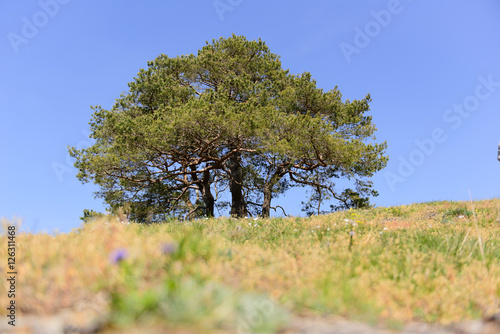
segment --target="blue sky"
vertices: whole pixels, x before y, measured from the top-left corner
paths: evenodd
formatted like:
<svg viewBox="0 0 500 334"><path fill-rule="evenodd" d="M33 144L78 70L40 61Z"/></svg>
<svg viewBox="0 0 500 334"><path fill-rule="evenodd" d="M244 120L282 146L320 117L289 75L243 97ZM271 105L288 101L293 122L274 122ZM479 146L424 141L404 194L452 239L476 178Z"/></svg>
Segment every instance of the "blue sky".
<svg viewBox="0 0 500 334"><path fill-rule="evenodd" d="M282 65L293 73L311 72L321 88L328 90L337 85L346 99L358 99L370 92L373 100L370 113L377 128L377 142L388 141L389 165L372 179L380 195L371 201L379 207L437 200L467 200L469 189L474 199L496 198L500 193L500 163L496 159L500 119L500 1L492 0L309 1L213 0L188 1L70 0L0 1L0 111L0 217L22 218L24 228L34 231L67 231L79 226L83 209L104 210L101 201L93 198L94 185L80 183L67 153L67 146L89 146L88 131L92 104L109 108L141 68L161 53L173 56L197 52L207 41L234 33L252 39L262 38L274 53L281 55ZM299 215L302 190L292 192L272 203L286 206L288 213Z"/></svg>

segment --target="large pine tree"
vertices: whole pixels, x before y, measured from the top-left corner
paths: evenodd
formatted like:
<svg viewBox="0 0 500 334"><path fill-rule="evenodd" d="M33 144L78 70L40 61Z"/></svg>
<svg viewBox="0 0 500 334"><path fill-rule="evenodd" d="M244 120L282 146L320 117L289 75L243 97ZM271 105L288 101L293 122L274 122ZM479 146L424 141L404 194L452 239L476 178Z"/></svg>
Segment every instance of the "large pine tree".
<svg viewBox="0 0 500 334"><path fill-rule="evenodd" d="M96 144L86 149L70 148L70 154L76 158L75 166L79 169L78 178L83 182L92 181L100 186L98 193L113 210L126 206L133 218L139 221L162 220L169 216L190 218L198 216L214 216L216 207L227 206L231 216L242 217L250 213L269 217L272 198L295 186L307 186L313 191L305 206L308 213L329 199L341 204L331 205L332 209L367 205L367 196L374 195L369 178L377 171L385 167L388 158L383 155L387 144L371 144L375 130L370 117L365 115L369 108L370 97L353 101L343 101L337 88L327 92L319 89L309 73L294 75L283 69L279 59L261 40L249 41L243 36L234 36L210 42L197 53L173 58L161 55L147 65L129 85L129 92L121 96L109 111L95 106L90 128ZM337 189L336 179L351 180L352 188ZM231 194L231 202L222 202L220 192Z"/></svg>

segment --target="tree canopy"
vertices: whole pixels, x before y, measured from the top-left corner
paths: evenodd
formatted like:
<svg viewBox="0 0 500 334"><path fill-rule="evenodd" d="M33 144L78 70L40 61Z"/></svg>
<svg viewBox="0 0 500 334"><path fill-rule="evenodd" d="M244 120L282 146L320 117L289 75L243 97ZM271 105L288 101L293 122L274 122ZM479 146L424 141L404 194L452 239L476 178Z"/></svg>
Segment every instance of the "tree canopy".
<svg viewBox="0 0 500 334"><path fill-rule="evenodd" d="M326 92L319 88L308 72L295 75L282 68L279 56L272 53L263 41L249 41L245 37L232 35L206 44L198 53L173 57L162 54L148 64L129 85L129 91L121 95L109 111L95 105L90 125L95 144L85 149L68 148L79 171L77 177L83 182L93 182L100 186L96 196L103 198L113 211L125 206L134 220L141 221L154 220L159 221L171 216L189 218L215 215L216 209L227 209L232 216L260 215L267 218L271 213L271 200L293 187L301 186L310 188L310 196L304 203L304 210L310 214L323 212L320 204L333 201L330 210L369 205L368 196L377 196L370 181L372 175L386 166L385 143L372 143L376 129L370 116L364 115L369 109L370 95L359 100L343 101L337 86ZM223 201L221 194L230 194L231 202Z"/></svg>

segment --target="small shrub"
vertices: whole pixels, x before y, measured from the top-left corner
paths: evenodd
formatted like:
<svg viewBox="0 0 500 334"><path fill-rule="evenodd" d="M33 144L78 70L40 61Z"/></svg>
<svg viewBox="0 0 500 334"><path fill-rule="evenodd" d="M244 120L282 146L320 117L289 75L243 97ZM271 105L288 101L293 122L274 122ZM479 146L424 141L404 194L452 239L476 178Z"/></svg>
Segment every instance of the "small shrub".
<svg viewBox="0 0 500 334"><path fill-rule="evenodd" d="M393 216L400 217L405 217L409 215L404 211L402 207L390 207L389 209L388 207L388 212L392 214Z"/></svg>
<svg viewBox="0 0 500 334"><path fill-rule="evenodd" d="M104 214L93 210L84 209L83 212L83 217L80 217L80 221L81 220L85 223L95 220L104 216Z"/></svg>
<svg viewBox="0 0 500 334"><path fill-rule="evenodd" d="M468 218L472 216L473 214L474 213L470 211L463 207L460 208L450 209L444 212L444 218L449 218L453 217L464 216Z"/></svg>

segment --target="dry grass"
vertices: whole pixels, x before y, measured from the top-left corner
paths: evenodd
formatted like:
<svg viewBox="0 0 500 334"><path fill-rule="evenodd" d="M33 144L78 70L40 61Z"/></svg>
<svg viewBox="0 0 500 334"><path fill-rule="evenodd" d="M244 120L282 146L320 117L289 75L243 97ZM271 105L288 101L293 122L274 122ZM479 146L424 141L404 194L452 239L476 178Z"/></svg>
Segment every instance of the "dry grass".
<svg viewBox="0 0 500 334"><path fill-rule="evenodd" d="M222 294L235 296L233 307L240 308L247 293L259 292L269 296L277 306L297 313L314 312L338 314L371 322L406 322L411 320L444 323L490 315L500 309L500 199L473 202L436 202L366 210L354 210L316 217L261 220L224 218L152 225L122 224L115 218L108 217L88 224L70 233L54 236L43 234L21 234L16 237L18 280L17 306L22 314L52 314L64 309L78 309L84 300L93 305L97 313L114 315L113 320L125 313L134 321L148 313L148 321L161 316L145 306L130 315L123 307L124 300L141 300L148 292L155 291L163 284L175 286L150 305L167 305L172 300L199 300L197 296L175 292L189 280L194 280L198 290L215 284ZM192 313L192 305L186 301L186 309L178 309L179 318L166 320L174 323L191 322L210 328L218 328L218 321L206 321L217 316L201 308L187 318L181 316L189 308ZM127 258L119 264L110 263L110 253L119 248L127 249ZM1 236L0 258L7 259L7 238ZM176 250L167 254L161 253L165 244L174 244ZM8 305L7 295L0 292L0 305ZM96 296L104 296L99 304L95 304ZM6 292L6 284L3 280L0 286ZM6 272L5 259L0 268Z"/></svg>

